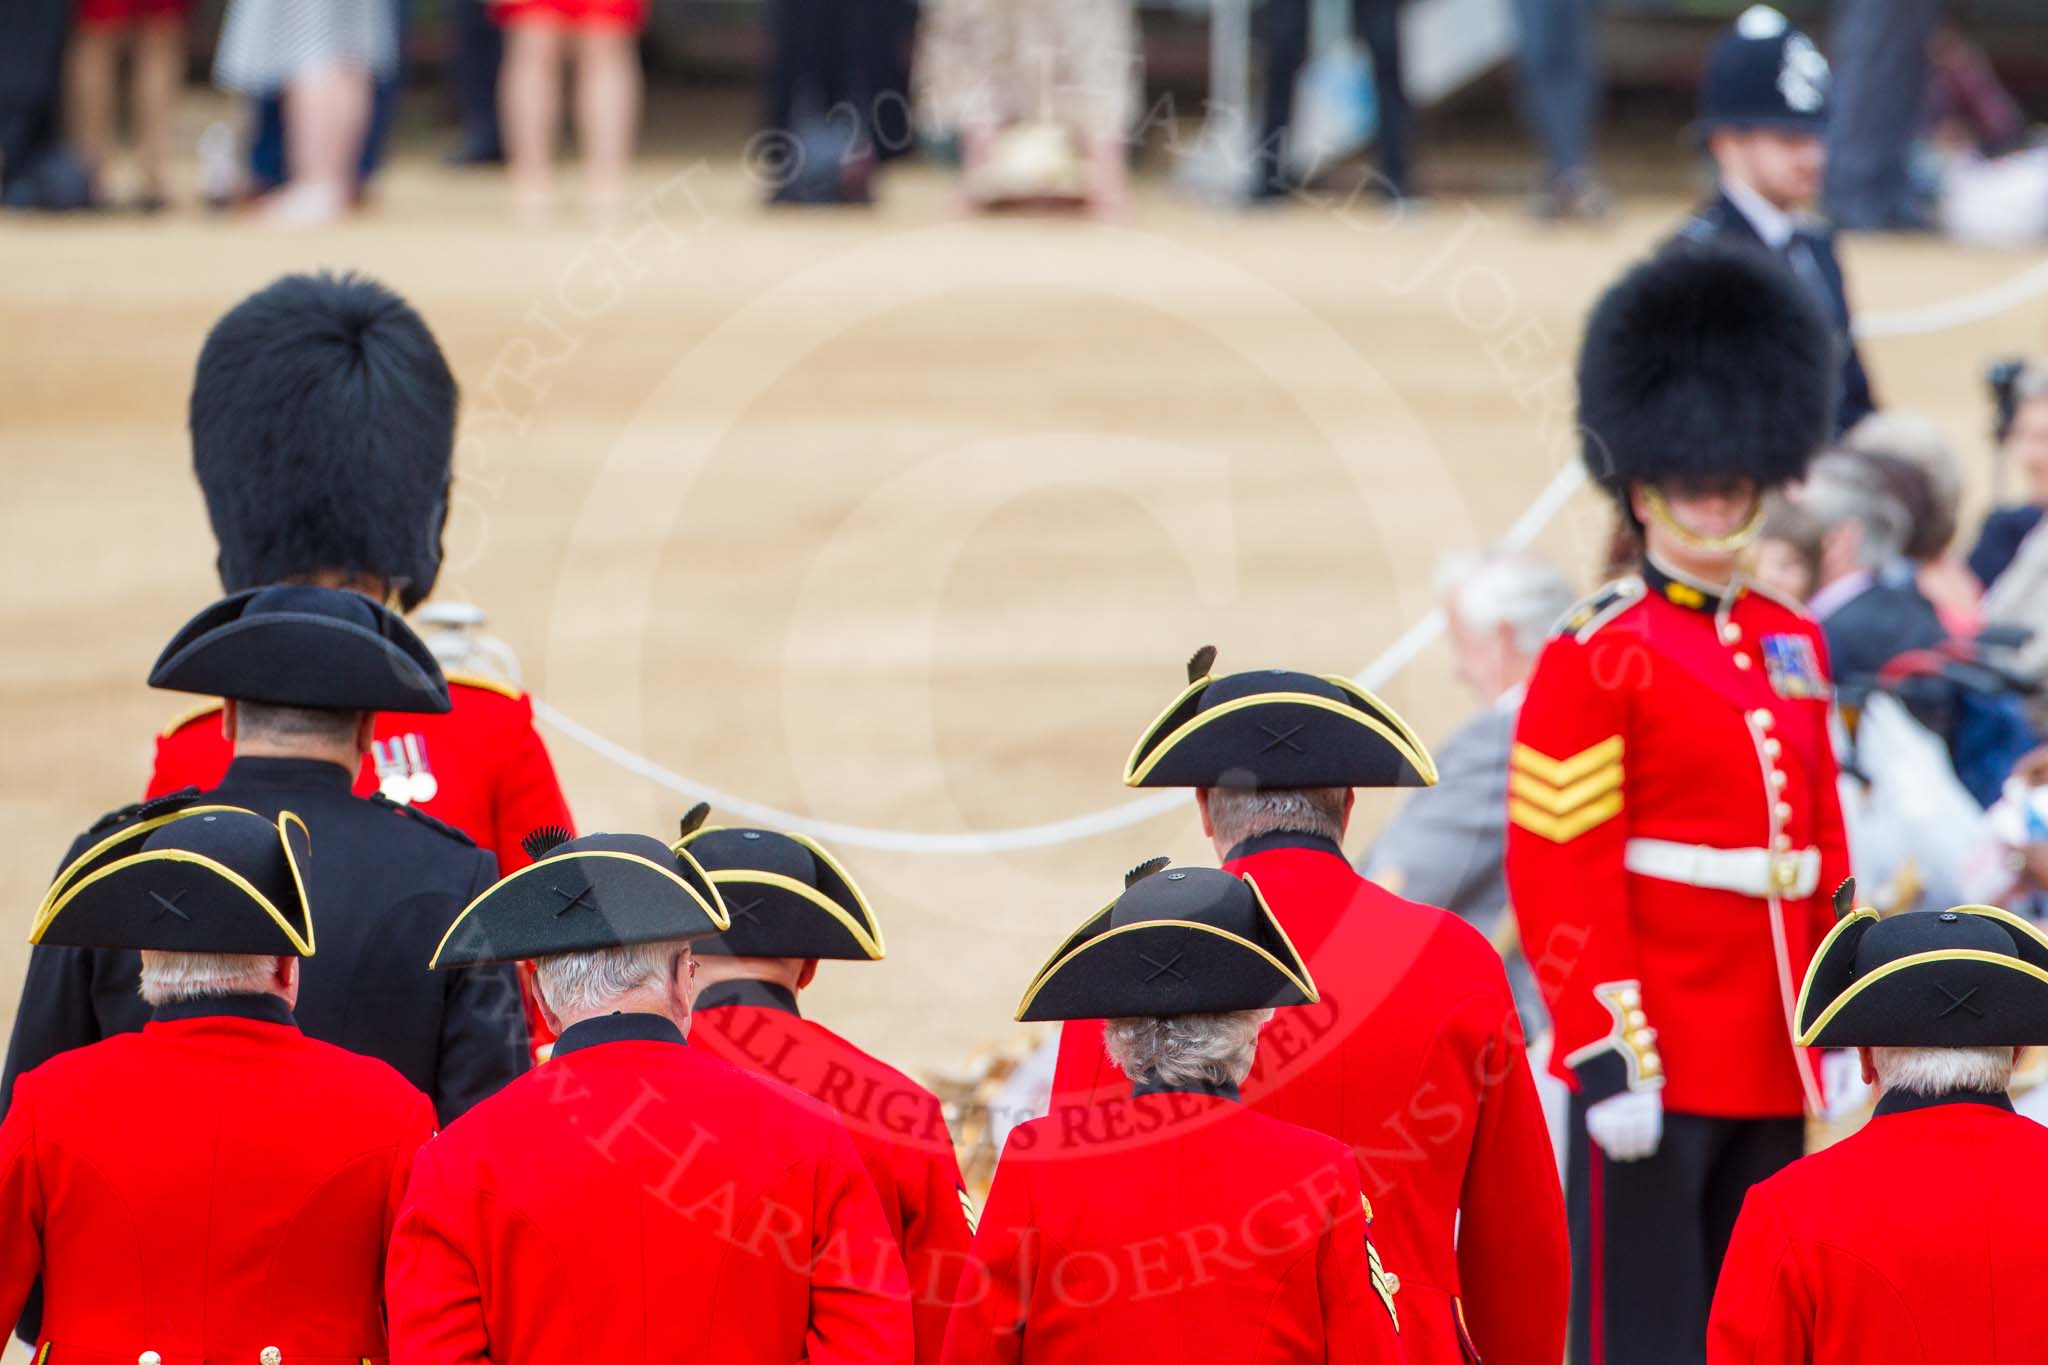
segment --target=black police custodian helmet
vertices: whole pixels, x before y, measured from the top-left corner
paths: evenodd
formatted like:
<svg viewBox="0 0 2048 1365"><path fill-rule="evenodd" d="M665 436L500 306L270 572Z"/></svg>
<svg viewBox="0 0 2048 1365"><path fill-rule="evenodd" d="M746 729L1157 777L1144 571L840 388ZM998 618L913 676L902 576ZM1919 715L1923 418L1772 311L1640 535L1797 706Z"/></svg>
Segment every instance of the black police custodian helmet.
<svg viewBox="0 0 2048 1365"><path fill-rule="evenodd" d="M843 867L822 846L800 834L702 825L709 808L700 805L684 816L682 836L672 848L695 858L723 897L732 925L726 932L696 941L698 953L750 957L879 960L885 955L881 930L869 903Z"/></svg>
<svg viewBox="0 0 2048 1365"><path fill-rule="evenodd" d="M152 687L280 706L333 710L438 713L450 710L447 684L431 651L399 616L356 592L301 584L281 584L233 594L202 611L183 627L161 653L148 678Z"/></svg>
<svg viewBox="0 0 2048 1365"><path fill-rule="evenodd" d="M2048 1044L2048 938L2024 919L1996 907L1972 905L1939 912L1914 911L1883 918L1864 908L1843 917L1821 944L1809 968L1795 1010L1798 1044L1813 1047L2000 1047Z"/></svg>
<svg viewBox="0 0 2048 1365"><path fill-rule="evenodd" d="M1266 789L1334 787L1404 787L1434 785L1437 776L1433 761L1419 738L1389 706L1344 676L1268 670L1213 677L1214 647L1205 646L1188 661L1189 684L1144 731L1125 763L1124 782L1133 787L1232 787Z"/></svg>
<svg viewBox="0 0 2048 1365"><path fill-rule="evenodd" d="M1831 75L1824 55L1806 34L1790 26L1780 11L1758 4L1743 12L1710 52L1702 82L1700 115L1695 128L1703 135L1720 128L1764 128L1817 135L1825 131Z"/></svg>
<svg viewBox="0 0 2048 1365"><path fill-rule="evenodd" d="M195 466L219 548L218 567L223 587L231 592L330 569L391 582L407 610L428 596L438 575L449 495L458 390L433 335L416 312L394 292L358 275L287 275L245 299L216 323L201 349L187 416Z"/></svg>
<svg viewBox="0 0 2048 1365"><path fill-rule="evenodd" d="M1761 252L1679 243L1631 269L1600 297L1588 321L1578 360L1578 410L1584 462L1592 479L1626 505L1628 485L1691 477L1744 476L1766 489L1798 478L1832 432L1836 362L1832 337L1817 307L1790 271Z"/></svg>
<svg viewBox="0 0 2048 1365"><path fill-rule="evenodd" d="M311 842L304 822L287 810L272 820L242 808L212 803L190 791L137 806L59 872L36 915L29 942L53 946L311 957L315 948L314 926L303 883Z"/></svg>
<svg viewBox="0 0 2048 1365"><path fill-rule="evenodd" d="M1319 998L1307 968L1251 879L1208 868L1169 868L1165 857L1134 867L1121 897L1095 914L1063 942L1031 982L1017 1012L1019 1021L1169 1016L1237 1011L1313 1003Z"/></svg>
<svg viewBox="0 0 2048 1365"><path fill-rule="evenodd" d="M631 834L594 833L571 839L565 830L546 828L531 833L522 844L534 862L501 879L467 906L445 934L429 964L433 968L516 961L649 943L696 939L731 927L720 893L688 851L674 850L653 837Z"/></svg>

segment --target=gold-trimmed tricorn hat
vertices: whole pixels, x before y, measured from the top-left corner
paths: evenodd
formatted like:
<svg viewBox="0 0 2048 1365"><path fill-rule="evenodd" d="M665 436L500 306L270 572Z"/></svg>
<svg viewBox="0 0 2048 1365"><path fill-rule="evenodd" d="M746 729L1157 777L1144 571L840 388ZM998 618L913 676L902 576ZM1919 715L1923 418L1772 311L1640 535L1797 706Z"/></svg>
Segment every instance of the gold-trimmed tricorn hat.
<svg viewBox="0 0 2048 1365"><path fill-rule="evenodd" d="M1213 677L1214 648L1206 645L1188 661L1188 685L1145 730L1125 763L1124 782L1133 787L1232 787L1266 789L1333 787L1412 787L1434 785L1438 777L1432 758L1412 729L1384 702L1348 678L1275 669Z"/></svg>
<svg viewBox="0 0 2048 1365"><path fill-rule="evenodd" d="M1127 875L1124 893L1069 936L1034 977L1017 1011L1019 1021L1167 1016L1225 1012L1314 1003L1319 997L1306 966L1251 878L1209 868L1170 868L1164 857L1141 864Z"/></svg>
<svg viewBox="0 0 2048 1365"><path fill-rule="evenodd" d="M650 835L594 833L571 839L566 830L547 826L531 832L521 843L534 862L500 879L468 905L449 928L428 965L433 968L524 960L655 942L696 939L730 927L720 893L689 852L675 850Z"/></svg>
<svg viewBox="0 0 2048 1365"><path fill-rule="evenodd" d="M2048 1044L2048 938L2025 919L1995 906L1965 905L1942 911L1914 911L1883 917L1867 907L1844 914L1821 944L1809 968L1795 1010L1799 1045L1813 1047L1998 1047Z"/></svg>
<svg viewBox="0 0 2048 1365"><path fill-rule="evenodd" d="M723 896L732 926L725 932L696 941L699 954L758 957L854 960L880 960L884 955L883 935L870 905L850 875L825 848L802 834L703 824L709 808L700 804L683 817L681 838L671 847L694 857Z"/></svg>
<svg viewBox="0 0 2048 1365"><path fill-rule="evenodd" d="M59 872L38 910L28 941L48 946L311 957L316 949L313 923L304 883L312 845L305 823L291 811L280 812L275 820L239 807L207 802L189 791L133 808L124 822L94 832L93 841Z"/></svg>

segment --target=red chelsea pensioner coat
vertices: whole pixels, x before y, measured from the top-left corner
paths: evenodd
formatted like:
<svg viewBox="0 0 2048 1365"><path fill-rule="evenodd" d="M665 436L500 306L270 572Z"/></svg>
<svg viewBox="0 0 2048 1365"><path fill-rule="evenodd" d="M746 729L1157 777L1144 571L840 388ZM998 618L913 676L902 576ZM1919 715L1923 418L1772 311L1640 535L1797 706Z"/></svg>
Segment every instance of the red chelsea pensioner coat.
<svg viewBox="0 0 2048 1365"><path fill-rule="evenodd" d="M686 1360L732 1365L901 1365L912 1358L912 1325L903 1265L857 1153L838 1122L807 1101L688 1046L674 1024L655 1014L615 1014L575 1024L560 1037L552 1059L454 1122L421 1153L394 1236L387 1285L394 1357L406 1365L553 1365L558 1362L648 1365Z"/></svg>
<svg viewBox="0 0 2048 1365"><path fill-rule="evenodd" d="M770 982L743 980L718 983L702 990L692 1016L691 1044L748 1071L778 1079L838 1112L871 1177L908 1272L919 1365L937 1362L954 1295L972 1237L968 1199L939 1099L924 1087L817 1023L799 1015L795 994Z"/></svg>
<svg viewBox="0 0 2048 1365"><path fill-rule="evenodd" d="M1391 1365L1402 1362L1397 1283L1377 1264L1355 1158L1339 1141L1245 1110L1225 1086L1213 1093L1158 1091L1104 1102L1100 1132L1064 1127L1056 1115L1022 1124L1008 1139L976 1237L974 1256L946 1342L945 1365Z"/></svg>
<svg viewBox="0 0 2048 1365"><path fill-rule="evenodd" d="M1336 843L1304 835L1272 834L1232 849L1223 869L1253 879L1311 970L1322 1000L1280 1012L1263 1030L1254 1067L1242 1090L1251 1109L1340 1139L1355 1149L1377 1218L1373 1235L1388 1270L1399 1276L1403 1346L1414 1365L1554 1365L1563 1356L1569 1267L1562 1193L1504 968L1488 940L1457 916L1395 896L1356 874ZM1065 1105L1129 1092L1129 1084L1104 1057L1100 1022L1067 1025L1054 1090L1055 1120L1099 1128L1100 1120Z"/></svg>
<svg viewBox="0 0 2048 1365"><path fill-rule="evenodd" d="M0 1134L0 1321L13 1323L39 1270L46 1285L38 1365L216 1365L356 1365L387 1360L381 1294L385 1249L415 1152L434 1132L430 1102L385 1064L301 1035L282 999L261 994L166 1005L145 1028L60 1055L20 1077Z"/></svg>

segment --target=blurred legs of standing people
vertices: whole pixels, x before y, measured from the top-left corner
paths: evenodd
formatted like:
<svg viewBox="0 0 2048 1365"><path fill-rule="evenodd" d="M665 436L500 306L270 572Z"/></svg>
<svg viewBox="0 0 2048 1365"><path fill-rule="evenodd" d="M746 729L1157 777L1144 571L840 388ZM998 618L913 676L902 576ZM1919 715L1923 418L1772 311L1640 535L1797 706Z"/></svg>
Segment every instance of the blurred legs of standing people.
<svg viewBox="0 0 2048 1365"><path fill-rule="evenodd" d="M636 36L647 15L643 0L510 0L499 7L507 32L500 86L500 108L516 208L523 218L538 219L550 212L553 196L553 165L561 122L565 65L573 59L576 67L575 117L578 148L583 158L588 208L601 218L622 207L639 115L641 88Z"/></svg>
<svg viewBox="0 0 2048 1365"><path fill-rule="evenodd" d="M361 194L381 163L405 77L403 36L409 28L410 6L407 0L397 0L392 9L399 41L395 68L375 81L367 129L362 138L354 191ZM249 189L254 194L263 194L285 183L290 177L284 100L281 94L273 94L250 101L254 130L248 153Z"/></svg>
<svg viewBox="0 0 2048 1365"><path fill-rule="evenodd" d="M1835 84L1828 133L1825 210L1837 227L1868 230L1925 230L1932 226L1922 207L1912 200L1908 169L1909 148L1922 119L1929 74L1928 46L1942 7L1942 0L1835 0L1829 37Z"/></svg>
<svg viewBox="0 0 2048 1365"><path fill-rule="evenodd" d="M1610 206L1609 195L1594 175L1591 157L1592 123L1597 97L1597 74L1594 39L1595 0L1515 0L1520 36L1518 75L1524 120L1540 142L1546 161L1545 181L1533 205L1537 217L1548 219L1603 217Z"/></svg>
<svg viewBox="0 0 2048 1365"><path fill-rule="evenodd" d="M398 17L393 0L325 0L314 6L299 0L230 0L215 61L215 82L223 89L257 98L282 93L287 179L283 188L264 200L264 213L272 222L299 227L331 221L345 213L353 197L361 154L371 122L374 81L397 71Z"/></svg>
<svg viewBox="0 0 2048 1365"><path fill-rule="evenodd" d="M1257 199L1283 198L1295 187L1285 165L1284 146L1293 117L1297 82L1308 55L1310 0L1266 0L1259 18L1265 54L1264 107L1252 194ZM1410 169L1410 112L1404 84L1400 31L1400 0L1352 0L1353 29L1369 50L1379 122L1375 143L1380 190L1393 200L1406 199L1413 193Z"/></svg>
<svg viewBox="0 0 2048 1365"><path fill-rule="evenodd" d="M491 21L487 0L454 0L455 46L453 65L456 109L462 140L446 160L452 165L462 166L498 164L504 159L499 123L497 91L503 52L502 37L496 24Z"/></svg>
<svg viewBox="0 0 2048 1365"><path fill-rule="evenodd" d="M135 205L150 212L167 204L167 170L170 133L186 56L186 4L178 0L84 0L78 7L65 63L66 117L71 142L92 179L94 200L103 200L102 178L115 150L119 65L124 47L131 55L130 101L141 186Z"/></svg>
<svg viewBox="0 0 2048 1365"><path fill-rule="evenodd" d="M770 188L773 202L814 203L866 203L876 155L875 106L877 35L885 29L873 0L770 0L766 12L771 51L765 69L764 129L789 137L794 159Z"/></svg>

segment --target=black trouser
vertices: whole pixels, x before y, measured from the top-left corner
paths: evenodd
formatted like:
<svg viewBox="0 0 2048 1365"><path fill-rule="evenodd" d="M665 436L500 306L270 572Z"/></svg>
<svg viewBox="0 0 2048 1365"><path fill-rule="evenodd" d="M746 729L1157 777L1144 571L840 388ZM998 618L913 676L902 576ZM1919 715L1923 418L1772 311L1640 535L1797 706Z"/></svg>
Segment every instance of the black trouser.
<svg viewBox="0 0 2048 1365"><path fill-rule="evenodd" d="M454 100L465 147L493 154L501 149L498 109L498 86L502 55L502 33L490 17L487 0L453 0L456 39L452 65Z"/></svg>
<svg viewBox="0 0 2048 1365"><path fill-rule="evenodd" d="M1704 1365L1708 1311L1722 1260L1748 1188L1803 1155L1803 1118L1730 1119L1666 1112L1661 1143L1653 1156L1634 1162L1611 1162L1588 1142L1582 1102L1575 1097L1570 1105L1567 1198L1573 1261L1569 1356L1573 1365Z"/></svg>
<svg viewBox="0 0 2048 1365"><path fill-rule="evenodd" d="M871 132L878 49L888 37L880 32L883 6L876 0L770 0L766 12L771 49L765 71L763 127L793 133L806 118L849 119L864 135Z"/></svg>
<svg viewBox="0 0 2048 1365"><path fill-rule="evenodd" d="M1369 49L1378 114L1378 131L1375 143L1379 168L1390 193L1405 197L1409 192L1409 107L1404 87L1399 22L1400 0L1351 0L1355 31ZM1258 150L1261 187L1272 190L1286 181L1281 146L1291 123L1296 82L1307 57L1310 0L1266 0L1260 17L1265 54L1264 107Z"/></svg>

